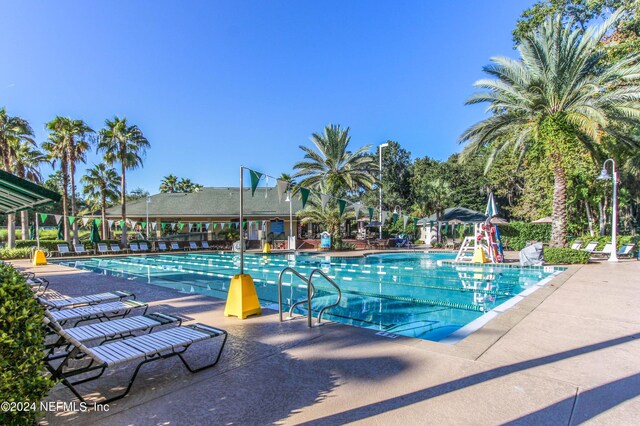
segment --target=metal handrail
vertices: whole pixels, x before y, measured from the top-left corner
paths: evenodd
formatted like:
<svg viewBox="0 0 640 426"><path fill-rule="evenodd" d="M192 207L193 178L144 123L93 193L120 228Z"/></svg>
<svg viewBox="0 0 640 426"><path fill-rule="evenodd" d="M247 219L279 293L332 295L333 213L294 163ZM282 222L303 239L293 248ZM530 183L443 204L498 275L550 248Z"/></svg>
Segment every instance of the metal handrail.
<svg viewBox="0 0 640 426"><path fill-rule="evenodd" d="M302 304L308 302L308 313L307 315L308 327L312 327L312 299L315 292L313 286L308 278L301 274L291 267L285 267L280 273L278 277L278 295L279 317L279 321L282 322L283 321L282 314L283 310L282 299L282 278L285 272L289 272L295 275L307 283L307 293L308 299L305 301L298 302L292 305L290 311L290 316L292 315L292 311L298 304Z"/></svg>
<svg viewBox="0 0 640 426"><path fill-rule="evenodd" d="M329 277L326 273L319 269L314 269L309 276L308 280L309 286L313 287L312 282L313 276L317 273L324 277L326 281L330 283L334 287L335 287L338 293L338 299L334 304L325 306L320 310L318 314L317 321L319 325L322 323L322 316L325 311L333 307L338 306L341 300L342 294L340 287L336 284L334 280ZM311 305L308 307L311 308Z"/></svg>

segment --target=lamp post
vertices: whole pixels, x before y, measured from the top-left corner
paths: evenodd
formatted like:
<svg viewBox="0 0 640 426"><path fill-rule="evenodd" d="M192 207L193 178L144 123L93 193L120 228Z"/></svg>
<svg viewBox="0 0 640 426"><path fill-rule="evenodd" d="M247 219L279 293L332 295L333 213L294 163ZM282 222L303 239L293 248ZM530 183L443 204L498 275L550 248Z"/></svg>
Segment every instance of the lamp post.
<svg viewBox="0 0 640 426"><path fill-rule="evenodd" d="M617 253L617 174L615 161L610 158L604 161L600 175L598 177L599 180L605 180L612 179L613 189L612 219L612 248L610 256L608 260L610 262L618 262ZM606 169L606 165L609 160L612 164L612 173L610 176Z"/></svg>
<svg viewBox="0 0 640 426"><path fill-rule="evenodd" d="M290 227L289 225L290 231L288 241L288 249L291 250L293 244L293 250L295 250L295 237L293 236L293 232L292 211L292 203L291 190L289 187L285 201L288 201L290 205Z"/></svg>
<svg viewBox="0 0 640 426"><path fill-rule="evenodd" d="M147 242L149 239L149 225L150 227L149 220L149 205L151 202L151 197L149 196L147 196L146 201L146 236Z"/></svg>
<svg viewBox="0 0 640 426"><path fill-rule="evenodd" d="M379 230L379 239L382 239L382 149L390 144L388 143L384 143L379 145L379 219L380 223Z"/></svg>

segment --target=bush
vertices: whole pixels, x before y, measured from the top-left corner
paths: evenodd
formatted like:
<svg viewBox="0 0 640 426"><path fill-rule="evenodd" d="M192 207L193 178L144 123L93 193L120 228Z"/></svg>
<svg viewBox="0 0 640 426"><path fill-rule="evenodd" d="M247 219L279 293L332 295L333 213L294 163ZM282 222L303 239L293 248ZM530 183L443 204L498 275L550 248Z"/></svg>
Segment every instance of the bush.
<svg viewBox="0 0 640 426"><path fill-rule="evenodd" d="M0 270L0 402L33 402L37 405L54 383L44 375L44 365L42 358L44 348L43 315L44 310L34 297L32 291L22 275L11 266L2 264ZM36 424L37 411L2 411L0 413L0 424Z"/></svg>
<svg viewBox="0 0 640 426"><path fill-rule="evenodd" d="M549 242L551 237L551 224L534 224L523 222L512 222L505 225L499 225L499 229L503 246L508 249L518 251L523 249L528 241Z"/></svg>
<svg viewBox="0 0 640 426"><path fill-rule="evenodd" d="M356 249L356 248L355 244L347 243L341 240L334 240L332 249L336 250L347 251L351 251Z"/></svg>
<svg viewBox="0 0 640 426"><path fill-rule="evenodd" d="M418 240L420 239L414 241L415 246L416 245L420 245L425 244L423 240Z"/></svg>
<svg viewBox="0 0 640 426"><path fill-rule="evenodd" d="M30 258L31 248L24 247L22 248L4 248L0 249L0 260L21 259L26 259Z"/></svg>
<svg viewBox="0 0 640 426"><path fill-rule="evenodd" d="M568 248L544 247L544 259L545 263L554 264L585 264L589 262L590 254L579 250Z"/></svg>

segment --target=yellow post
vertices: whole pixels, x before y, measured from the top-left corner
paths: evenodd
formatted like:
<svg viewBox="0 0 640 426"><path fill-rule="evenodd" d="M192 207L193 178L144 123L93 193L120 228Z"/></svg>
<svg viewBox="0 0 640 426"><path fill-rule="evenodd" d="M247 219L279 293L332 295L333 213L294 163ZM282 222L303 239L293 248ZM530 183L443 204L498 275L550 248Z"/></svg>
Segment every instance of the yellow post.
<svg viewBox="0 0 640 426"><path fill-rule="evenodd" d="M232 278L224 311L224 316L236 316L241 319L244 319L251 315L257 315L261 314L261 309L252 277L247 274L237 274Z"/></svg>
<svg viewBox="0 0 640 426"><path fill-rule="evenodd" d="M269 243L265 243L263 247L263 253L271 253L271 245Z"/></svg>
<svg viewBox="0 0 640 426"><path fill-rule="evenodd" d="M33 266L46 265L47 263L45 254L43 250L36 250L34 254L33 261Z"/></svg>
<svg viewBox="0 0 640 426"><path fill-rule="evenodd" d="M474 253L472 262L475 263L487 263L487 261L484 250L482 247L476 247Z"/></svg>

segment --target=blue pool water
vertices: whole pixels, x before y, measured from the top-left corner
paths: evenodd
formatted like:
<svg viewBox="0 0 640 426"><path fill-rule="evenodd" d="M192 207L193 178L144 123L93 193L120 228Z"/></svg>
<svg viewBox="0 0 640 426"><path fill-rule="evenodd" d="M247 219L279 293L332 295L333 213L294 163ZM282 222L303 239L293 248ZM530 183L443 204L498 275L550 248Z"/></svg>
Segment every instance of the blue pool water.
<svg viewBox="0 0 640 426"><path fill-rule="evenodd" d="M339 284L343 294L341 304L325 312L324 319L382 331L390 334L439 341L517 295L527 294L559 270L551 268L521 268L503 265L477 265L454 263L455 253L390 253L351 258L340 258L321 255L271 255L245 254L245 272L253 277L261 305L272 308L277 305L277 282L279 273L289 265L307 277L314 268L320 268ZM160 286L222 298L226 298L230 278L239 271L239 256L232 253L196 253L66 260L57 262L68 266ZM306 286L303 281L291 274L283 275L283 301L287 307L292 303L306 299ZM335 289L321 279L314 280L316 295L313 304L314 311L333 303L337 297Z"/></svg>

